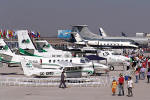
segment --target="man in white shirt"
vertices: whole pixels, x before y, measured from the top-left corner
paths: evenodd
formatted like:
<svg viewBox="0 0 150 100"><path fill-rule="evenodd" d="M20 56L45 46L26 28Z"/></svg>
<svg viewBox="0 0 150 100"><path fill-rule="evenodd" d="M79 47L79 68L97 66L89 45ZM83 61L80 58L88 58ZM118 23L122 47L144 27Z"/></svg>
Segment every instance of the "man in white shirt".
<svg viewBox="0 0 150 100"><path fill-rule="evenodd" d="M133 86L133 81L132 81L130 76L129 75L127 85L128 91L128 95L126 96L130 97L133 96L132 90Z"/></svg>

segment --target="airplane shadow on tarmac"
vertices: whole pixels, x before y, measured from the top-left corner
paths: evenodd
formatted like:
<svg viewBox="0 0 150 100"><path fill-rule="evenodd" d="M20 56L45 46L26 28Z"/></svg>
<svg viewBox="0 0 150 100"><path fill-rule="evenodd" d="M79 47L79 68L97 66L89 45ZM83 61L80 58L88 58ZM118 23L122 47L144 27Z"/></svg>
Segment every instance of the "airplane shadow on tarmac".
<svg viewBox="0 0 150 100"><path fill-rule="evenodd" d="M11 73L0 73L0 75L23 75L23 74Z"/></svg>

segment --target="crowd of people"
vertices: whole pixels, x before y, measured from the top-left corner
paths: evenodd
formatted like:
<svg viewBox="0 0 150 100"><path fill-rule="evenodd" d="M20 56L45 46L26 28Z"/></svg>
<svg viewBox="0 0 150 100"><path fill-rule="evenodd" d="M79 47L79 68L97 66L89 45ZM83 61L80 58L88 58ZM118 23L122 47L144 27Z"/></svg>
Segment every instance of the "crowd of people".
<svg viewBox="0 0 150 100"><path fill-rule="evenodd" d="M130 57L130 61L127 65L127 69L125 70L129 70L131 69L134 73L135 74L131 76L133 77L129 76L122 76L124 75L120 73L118 80L117 80L114 78L112 82L112 95L114 96L116 93L117 87L118 89L118 96L124 96L124 85L125 81L124 83L125 80L127 84L128 95L126 96L130 97L134 96L133 95L132 89L134 88L133 83L134 83L138 84L139 80L145 80L147 76L147 83L150 83L150 57L148 56L144 56L144 52L141 50L137 50L139 51L133 51L129 53L129 52L124 55ZM135 78L135 82L133 82L132 78Z"/></svg>

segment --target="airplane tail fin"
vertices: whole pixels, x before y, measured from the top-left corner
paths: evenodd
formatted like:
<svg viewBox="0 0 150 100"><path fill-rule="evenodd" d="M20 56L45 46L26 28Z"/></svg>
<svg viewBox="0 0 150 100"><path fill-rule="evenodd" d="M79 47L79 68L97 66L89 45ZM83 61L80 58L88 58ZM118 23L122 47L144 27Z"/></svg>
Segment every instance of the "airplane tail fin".
<svg viewBox="0 0 150 100"><path fill-rule="evenodd" d="M0 52L1 54L5 54L12 55L13 54L9 47L7 45L2 38L1 40L0 38Z"/></svg>
<svg viewBox="0 0 150 100"><path fill-rule="evenodd" d="M123 37L127 37L127 35L123 32L121 32L121 34Z"/></svg>
<svg viewBox="0 0 150 100"><path fill-rule="evenodd" d="M73 32L72 31L71 36L75 43L76 42L82 42L83 40L81 36L80 37L79 33L75 32Z"/></svg>
<svg viewBox="0 0 150 100"><path fill-rule="evenodd" d="M18 40L19 48L24 49L31 49L35 50L35 47L30 37L29 38L28 30L20 30L16 31L18 38Z"/></svg>
<svg viewBox="0 0 150 100"><path fill-rule="evenodd" d="M107 37L107 35L105 31L104 32L103 28L100 27L99 30L99 35L103 37Z"/></svg>
<svg viewBox="0 0 150 100"><path fill-rule="evenodd" d="M87 25L75 25L77 26L72 26L72 32L78 32L81 36L82 38L87 39L92 39L100 37L99 35L93 33L89 30Z"/></svg>
<svg viewBox="0 0 150 100"><path fill-rule="evenodd" d="M32 76L34 74L32 73L35 68L33 67L32 63L25 59L22 59L21 61L21 65L23 69L24 75L28 76Z"/></svg>

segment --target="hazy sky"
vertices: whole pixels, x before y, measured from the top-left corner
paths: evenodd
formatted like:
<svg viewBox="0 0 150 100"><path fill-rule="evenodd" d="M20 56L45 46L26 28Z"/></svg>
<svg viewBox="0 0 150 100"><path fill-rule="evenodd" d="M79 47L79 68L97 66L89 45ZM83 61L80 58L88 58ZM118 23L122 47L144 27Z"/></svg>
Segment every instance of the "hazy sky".
<svg viewBox="0 0 150 100"><path fill-rule="evenodd" d="M150 34L150 0L0 0L0 28L4 29L31 29L35 31L40 31L42 36L56 36L57 34L57 29L66 29L71 27L68 25L84 24L88 24L91 31L97 33L98 33L98 30L99 26L103 27L106 32L111 35L120 35L120 32L125 32L131 35L132 35L137 32L149 32Z"/></svg>

